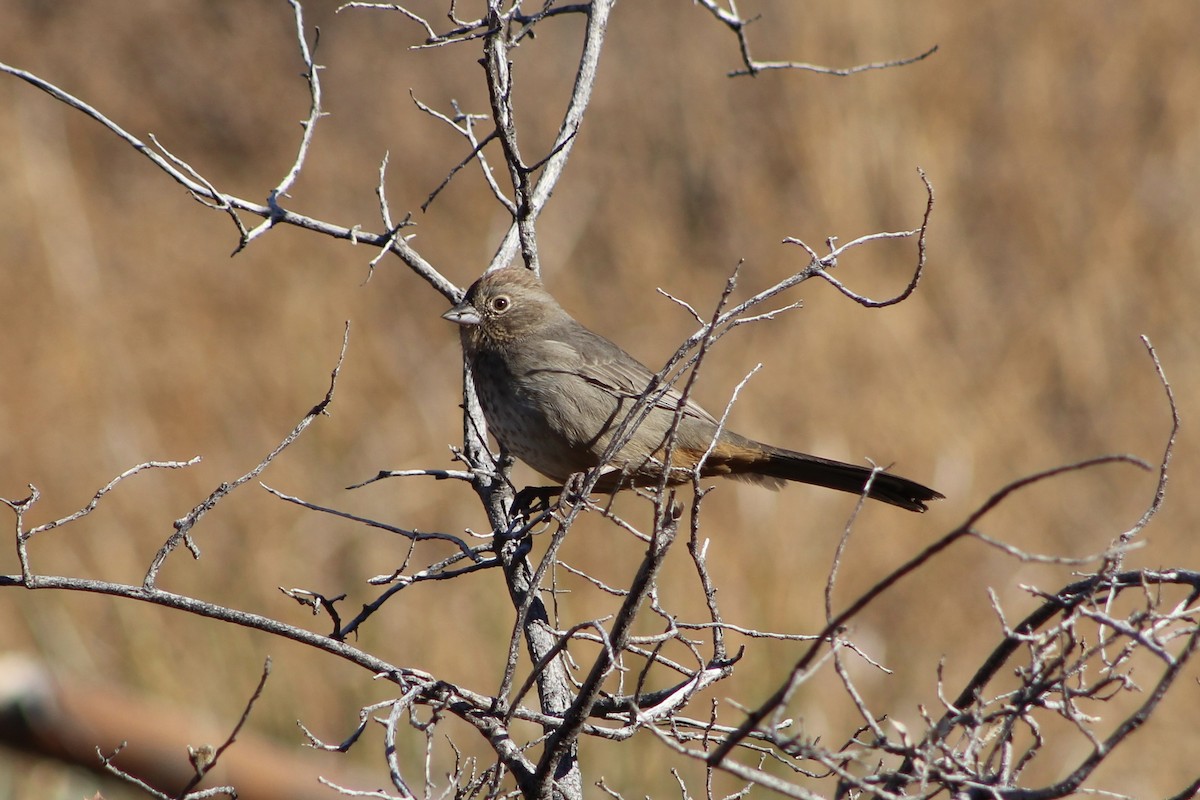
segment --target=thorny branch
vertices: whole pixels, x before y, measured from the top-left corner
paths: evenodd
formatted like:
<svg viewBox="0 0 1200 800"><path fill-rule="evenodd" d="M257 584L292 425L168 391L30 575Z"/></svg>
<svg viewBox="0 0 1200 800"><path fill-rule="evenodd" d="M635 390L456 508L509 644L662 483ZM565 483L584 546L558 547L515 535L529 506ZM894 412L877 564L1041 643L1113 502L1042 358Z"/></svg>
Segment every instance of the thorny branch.
<svg viewBox="0 0 1200 800"><path fill-rule="evenodd" d="M299 46L309 68L307 73L313 98L313 105L293 168L269 196L266 204L252 202L217 189L213 182L199 175L196 170L155 142L156 150L139 139L94 107L37 75L1 62L0 71L23 80L59 101L93 119L132 147L199 200L234 217L239 233L238 251L259 234L249 234L236 213L243 212L262 218L265 222L258 230L265 231L279 224L291 225L342 240L372 245L392 252L445 297L455 303L461 295L461 290L445 278L401 237L397 237L394 232L372 233L363 231L360 226L342 226L294 212L279 205L278 198L290 188L302 163L317 120L320 116L318 66L312 63L307 44L303 37L302 22L296 2Z"/></svg>

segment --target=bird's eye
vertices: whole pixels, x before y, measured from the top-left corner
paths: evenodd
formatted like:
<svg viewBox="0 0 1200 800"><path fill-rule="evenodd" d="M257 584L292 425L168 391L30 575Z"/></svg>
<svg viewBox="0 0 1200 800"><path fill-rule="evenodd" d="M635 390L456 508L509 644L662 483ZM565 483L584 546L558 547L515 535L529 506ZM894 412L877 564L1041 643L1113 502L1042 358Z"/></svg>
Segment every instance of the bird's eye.
<svg viewBox="0 0 1200 800"><path fill-rule="evenodd" d="M510 307L511 303L510 298L504 295L500 295L492 299L490 303L492 310L498 313L503 313Z"/></svg>

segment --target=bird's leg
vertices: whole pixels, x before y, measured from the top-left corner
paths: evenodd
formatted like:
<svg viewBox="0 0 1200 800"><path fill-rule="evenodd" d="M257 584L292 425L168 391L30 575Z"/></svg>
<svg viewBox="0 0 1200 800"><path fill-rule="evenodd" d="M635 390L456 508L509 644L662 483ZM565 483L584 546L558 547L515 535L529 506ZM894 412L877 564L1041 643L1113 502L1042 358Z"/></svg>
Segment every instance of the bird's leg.
<svg viewBox="0 0 1200 800"><path fill-rule="evenodd" d="M523 517L528 520L537 513L549 510L551 503L551 499L562 493L562 487L556 486L527 486L520 490L514 498L511 512L514 517Z"/></svg>

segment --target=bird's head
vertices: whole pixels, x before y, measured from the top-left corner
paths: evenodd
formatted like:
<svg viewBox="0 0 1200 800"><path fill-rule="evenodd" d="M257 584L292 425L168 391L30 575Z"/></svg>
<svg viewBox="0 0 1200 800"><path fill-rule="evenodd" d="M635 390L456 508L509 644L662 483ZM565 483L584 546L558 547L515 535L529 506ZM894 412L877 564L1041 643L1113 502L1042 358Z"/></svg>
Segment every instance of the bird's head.
<svg viewBox="0 0 1200 800"><path fill-rule="evenodd" d="M461 326L464 343L475 348L486 345L503 346L538 332L565 314L537 277L530 271L520 266L511 266L485 274L469 288L461 301L442 316Z"/></svg>

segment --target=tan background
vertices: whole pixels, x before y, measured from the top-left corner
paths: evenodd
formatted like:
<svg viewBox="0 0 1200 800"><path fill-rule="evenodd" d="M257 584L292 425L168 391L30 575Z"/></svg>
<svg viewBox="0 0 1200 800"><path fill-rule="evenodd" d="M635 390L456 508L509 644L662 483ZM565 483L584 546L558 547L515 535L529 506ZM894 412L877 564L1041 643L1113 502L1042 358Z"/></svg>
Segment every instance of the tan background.
<svg viewBox="0 0 1200 800"><path fill-rule="evenodd" d="M778 243L916 227L926 200L915 170L923 166L937 190L928 272L916 296L898 308L869 312L812 283L792 295L805 309L725 338L708 363L698 396L718 409L742 375L762 361L732 418L741 433L854 462L869 457L941 489L950 498L922 517L879 506L863 514L837 592L842 603L959 520L1001 485L1026 473L1111 451L1158 460L1170 426L1166 402L1138 335L1154 340L1185 418L1166 504L1130 565L1197 567L1197 419L1200 166L1200 5L1018 2L802 3L743 3L757 55L842 66L942 49L920 65L842 79L796 72L727 79L738 58L734 37L689 2L619 5L591 111L540 231L548 284L570 310L650 364L661 363L693 325L655 286L708 309L735 262L744 259L740 297L803 266L803 251ZM205 457L197 468L137 476L84 522L34 541L37 570L136 582L176 520L217 486L251 468L323 394L347 318L352 344L333 411L263 476L280 490L406 526L456 532L485 520L461 486L416 481L342 490L380 469L449 466L447 445L459 440L457 335L439 318L444 300L393 260L365 282L372 251L281 228L231 260L235 231L97 125L10 76L0 80L0 364L0 496L22 497L31 482L43 492L32 523L71 513L113 476L141 460ZM262 199L290 164L308 102L284 2L4 2L0 58L58 83L141 137L149 132L231 194ZM309 3L308 23L321 25L326 105L310 162L286 205L305 214L377 231L376 168L387 151L392 212L415 211L418 250L462 286L481 271L507 222L473 170L462 173L424 216L417 208L465 150L448 128L416 111L407 93L441 109L487 110L474 45L411 53L420 31L400 17ZM331 739L350 732L358 706L389 695L361 672L278 640L138 604L81 595L0 593L5 648L38 653L64 673L113 682L232 725L268 653L277 666L253 725L293 747L296 717ZM163 587L321 629L276 586L350 593L349 608L374 596L364 579L394 569L405 548L387 535L288 507L248 484L199 525L200 562L178 552L162 574ZM873 707L916 725L918 703L936 707L934 665L944 656L949 687L967 677L999 635L984 589L993 587L1012 619L1033 608L1022 583L1053 590L1072 579L1069 567L1028 567L977 544L963 543L858 620L855 637L896 674L861 673ZM821 585L851 498L797 486L777 494L725 483L709 499L705 529L727 619L749 626L810 633L822 622ZM495 574L411 589L368 626L361 647L491 692L512 616ZM1154 476L1108 466L1026 492L986 521L985 531L1037 552L1088 554L1135 521L1153 494ZM1171 795L1194 775L1196 683L1180 682L1170 705L1100 785L1140 797ZM548 141L574 67L580 20L555 19L519 51L515 73L527 155ZM590 745L584 774L633 795L671 791L662 748L647 739L634 762L620 746ZM574 530L565 557L615 584L629 579L639 548L597 520ZM842 259L840 279L875 297L897 292L910 275L914 246L878 245ZM16 795L77 797L94 786L16 758L0 760L0 784ZM794 648L757 646L737 682L714 693L753 704L796 654ZM856 724L849 708L825 685L796 699L808 732L839 742ZM612 604L574 583L562 606L567 621L605 614ZM668 591L679 609L696 607L682 549ZM1085 752L1078 743L1034 770L1048 781ZM352 755L384 779L377 736ZM628 499L621 510L645 525L646 507Z"/></svg>

